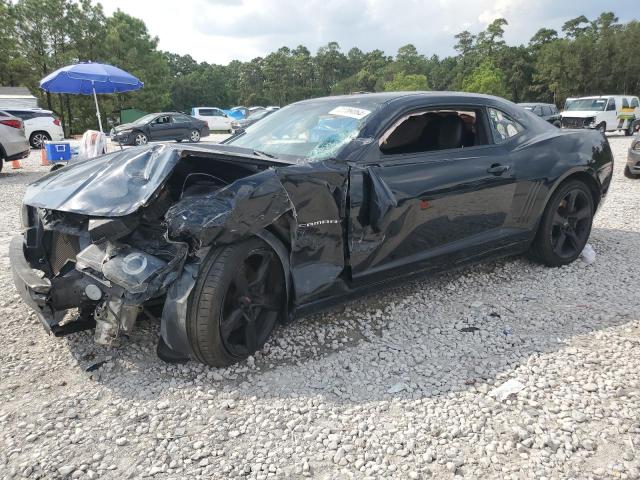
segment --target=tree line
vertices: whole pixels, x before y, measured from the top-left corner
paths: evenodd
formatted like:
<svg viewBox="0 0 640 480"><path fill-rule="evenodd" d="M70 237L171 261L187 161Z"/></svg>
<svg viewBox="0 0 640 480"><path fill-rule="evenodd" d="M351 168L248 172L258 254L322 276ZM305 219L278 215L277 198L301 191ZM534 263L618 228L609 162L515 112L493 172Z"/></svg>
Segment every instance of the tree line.
<svg viewBox="0 0 640 480"><path fill-rule="evenodd" d="M226 65L197 62L191 56L159 51L157 39L149 34L144 22L119 10L108 17L100 4L85 0L0 0L0 85L9 86L25 85L39 98L41 106L51 109L61 118L68 134L95 128L94 106L90 97L46 94L38 88L39 80L59 67L80 61L93 61L113 64L135 75L145 83L144 89L131 93L99 96L100 108L114 121L120 109L133 107L149 112L167 110L188 111L192 106L283 105L306 98L363 91L432 90L457 90L498 95L514 101L537 101L562 104L567 97L603 93L640 94L640 56L635 53L640 46L640 23L636 20L621 24L613 12L605 12L593 20L582 16L568 20L559 31L541 27L526 45L507 45L503 37L508 21L500 17L476 35L466 30L455 35L455 56L424 55L412 44L401 46L393 57L378 49L365 52L355 46L345 53L337 42L330 42L313 53L305 46L283 47L267 55L244 62L235 60Z"/></svg>

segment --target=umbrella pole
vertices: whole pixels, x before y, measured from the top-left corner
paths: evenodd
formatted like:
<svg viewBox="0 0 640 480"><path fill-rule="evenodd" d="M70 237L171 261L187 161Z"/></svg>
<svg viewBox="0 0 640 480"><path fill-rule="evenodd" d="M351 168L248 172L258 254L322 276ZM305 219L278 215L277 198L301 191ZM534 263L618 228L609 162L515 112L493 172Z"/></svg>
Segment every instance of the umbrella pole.
<svg viewBox="0 0 640 480"><path fill-rule="evenodd" d="M97 120L98 118L99 129L101 133L103 132L102 123L101 124L101 119L97 97L95 89L95 85L94 87L92 81L92 86L94 101L95 101Z"/></svg>

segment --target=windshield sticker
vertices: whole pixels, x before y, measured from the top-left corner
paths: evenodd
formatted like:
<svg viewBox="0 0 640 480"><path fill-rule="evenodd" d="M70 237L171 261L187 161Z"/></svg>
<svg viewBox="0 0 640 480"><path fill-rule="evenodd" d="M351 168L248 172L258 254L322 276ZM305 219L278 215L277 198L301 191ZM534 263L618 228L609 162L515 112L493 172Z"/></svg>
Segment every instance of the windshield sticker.
<svg viewBox="0 0 640 480"><path fill-rule="evenodd" d="M340 106L335 108L328 113L332 115L343 116L353 118L358 120L364 118L372 112L368 110L355 107L344 106Z"/></svg>

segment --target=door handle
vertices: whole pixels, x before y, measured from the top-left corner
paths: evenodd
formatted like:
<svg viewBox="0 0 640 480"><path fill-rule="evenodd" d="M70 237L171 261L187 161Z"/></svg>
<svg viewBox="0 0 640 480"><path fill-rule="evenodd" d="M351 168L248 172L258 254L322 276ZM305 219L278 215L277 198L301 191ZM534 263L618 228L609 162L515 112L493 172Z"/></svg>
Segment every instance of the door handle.
<svg viewBox="0 0 640 480"><path fill-rule="evenodd" d="M491 165L487 170L487 173L490 173L496 175L501 175L510 169L511 168L507 165L495 164Z"/></svg>

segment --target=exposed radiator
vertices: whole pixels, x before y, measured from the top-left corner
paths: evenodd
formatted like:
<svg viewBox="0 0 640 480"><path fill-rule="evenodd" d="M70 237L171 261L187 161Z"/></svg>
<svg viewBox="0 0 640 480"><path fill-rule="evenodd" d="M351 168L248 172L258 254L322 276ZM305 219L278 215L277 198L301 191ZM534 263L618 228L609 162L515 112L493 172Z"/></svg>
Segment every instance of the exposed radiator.
<svg viewBox="0 0 640 480"><path fill-rule="evenodd" d="M54 274L58 274L67 261L71 260L75 261L76 256L80 251L79 240L77 236L67 234L53 231L51 239L51 249L49 257L49 261Z"/></svg>

